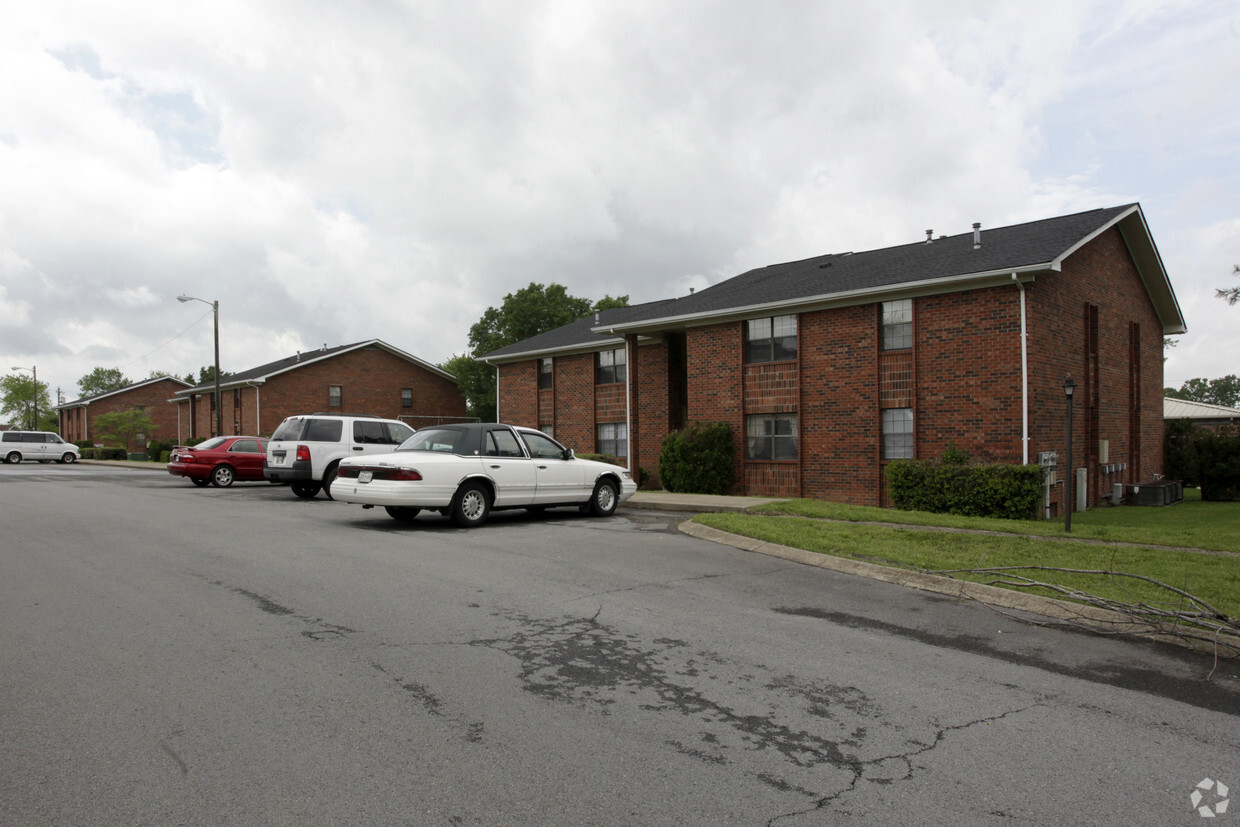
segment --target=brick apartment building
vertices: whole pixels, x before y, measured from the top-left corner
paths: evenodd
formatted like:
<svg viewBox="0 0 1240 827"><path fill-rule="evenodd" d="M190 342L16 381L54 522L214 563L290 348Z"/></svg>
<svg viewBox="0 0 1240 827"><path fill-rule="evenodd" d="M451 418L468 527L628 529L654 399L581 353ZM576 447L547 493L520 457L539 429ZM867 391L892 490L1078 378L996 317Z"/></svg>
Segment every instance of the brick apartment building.
<svg viewBox="0 0 1240 827"><path fill-rule="evenodd" d="M160 377L133 383L123 388L78 399L58 406L60 434L65 441L74 442L88 440L95 444L102 443L94 422L102 414L136 409L150 417L155 427L154 432L143 435L145 439L170 439L177 435L177 408L169 401L177 391L191 387L189 383L172 377ZM142 451L146 444L132 444L125 447L131 451Z"/></svg>
<svg viewBox="0 0 1240 827"><path fill-rule="evenodd" d="M811 498L866 505L884 505L884 466L893 459L938 457L952 445L979 461L1006 463L1057 462L1056 478L1065 474L1065 376L1075 380L1073 464L1084 472L1087 504L1096 504L1117 482L1140 482L1162 473L1163 336L1186 331L1176 296L1138 203L995 229L945 236L879 250L833 254L756 269L685 297L607 311L484 355L498 370L498 409L501 420L541 428L571 447L619 456L654 477L663 436L691 421L726 421L734 429L737 494ZM1050 490L1048 514L1060 513L1062 487Z"/></svg>
<svg viewBox="0 0 1240 827"><path fill-rule="evenodd" d="M415 428L445 419L459 420L465 417L466 403L452 374L377 339L296 354L292 356L221 378L220 404L224 434L269 435L289 415L325 412L368 414L405 421ZM173 431L179 441L215 435L215 384L210 382L176 392L177 426Z"/></svg>

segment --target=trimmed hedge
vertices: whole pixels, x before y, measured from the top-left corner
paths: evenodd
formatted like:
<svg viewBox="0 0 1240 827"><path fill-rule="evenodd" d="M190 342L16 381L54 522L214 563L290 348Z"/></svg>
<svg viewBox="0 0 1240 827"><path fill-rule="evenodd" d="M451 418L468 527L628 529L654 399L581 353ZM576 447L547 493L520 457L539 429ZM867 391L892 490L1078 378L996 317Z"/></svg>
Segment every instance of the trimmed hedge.
<svg viewBox="0 0 1240 827"><path fill-rule="evenodd" d="M662 443L658 471L661 484L668 492L725 495L731 493L734 484L733 437L731 426L724 422L692 422L683 429L669 433Z"/></svg>
<svg viewBox="0 0 1240 827"><path fill-rule="evenodd" d="M900 461L889 464L886 469L890 501L896 508L966 516L1037 520L1044 497L1044 469L1037 465L964 465L953 457L953 461Z"/></svg>

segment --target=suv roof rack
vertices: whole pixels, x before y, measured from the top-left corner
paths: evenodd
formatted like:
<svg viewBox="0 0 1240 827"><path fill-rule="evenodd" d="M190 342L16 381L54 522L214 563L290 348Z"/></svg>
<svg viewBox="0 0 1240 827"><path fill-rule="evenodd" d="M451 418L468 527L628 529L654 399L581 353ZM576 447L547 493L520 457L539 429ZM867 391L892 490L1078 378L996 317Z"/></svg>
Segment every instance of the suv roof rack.
<svg viewBox="0 0 1240 827"><path fill-rule="evenodd" d="M303 415L304 416L338 416L360 418L387 419L386 417L370 414L366 414L343 412L313 412L315 413Z"/></svg>

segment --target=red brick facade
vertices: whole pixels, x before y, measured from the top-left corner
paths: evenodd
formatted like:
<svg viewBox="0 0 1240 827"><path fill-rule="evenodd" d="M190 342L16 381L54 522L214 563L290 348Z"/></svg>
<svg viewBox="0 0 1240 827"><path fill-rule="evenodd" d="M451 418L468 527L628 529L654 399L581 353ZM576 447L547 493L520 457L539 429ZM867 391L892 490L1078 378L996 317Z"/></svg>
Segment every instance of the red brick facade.
<svg viewBox="0 0 1240 827"><path fill-rule="evenodd" d="M554 357L553 390L538 400L536 359L499 365L499 409L502 420L530 426L553 425L557 439L579 450L594 444L596 423L623 421L624 404L636 405L636 442L629 448L639 468L653 479L663 437L679 424L672 412L677 368L671 338L682 335L688 421L726 421L735 432L737 493L756 496L807 497L865 505L883 505L883 409L912 409L914 457L936 458L953 445L981 462L1014 463L1037 462L1039 452L1057 452L1062 481L1066 463L1064 377L1070 373L1077 384L1074 417L1074 465L1086 469L1088 505L1097 505L1115 483L1142 481L1162 472L1162 324L1120 231L1110 226L1066 258L1060 271L1048 270L1025 279L1029 441L1023 444L1021 288L1015 283L914 296L912 347L883 352L881 301L795 313L798 322L795 360L744 364L744 321L728 321L666 332L657 344L629 345L632 400L625 401L624 386L593 386L593 354ZM796 414L796 459L752 461L746 455L746 417L756 414ZM1050 512L1062 514L1061 486L1052 488Z"/></svg>
<svg viewBox="0 0 1240 827"><path fill-rule="evenodd" d="M222 427L226 434L270 435L287 416L317 412L368 414L405 421L415 428L442 419L462 419L467 407L456 383L375 343L316 360L314 353L303 354L304 361L258 381L230 386L233 377L225 377L221 390ZM179 441L215 435L214 390L209 385L182 397L182 428ZM411 390L411 407L403 407L403 389ZM340 388L339 405L330 394L333 385Z"/></svg>
<svg viewBox="0 0 1240 827"><path fill-rule="evenodd" d="M169 378L137 383L125 389L70 403L60 408L60 435L68 442L88 440L95 444L104 442L95 425L96 419L103 414L137 409L149 416L156 427L152 432L144 435L146 440L155 439L164 440L176 438L178 431L178 406L170 401L175 393L186 388L186 383ZM143 451L146 445L135 442L125 447L129 451Z"/></svg>

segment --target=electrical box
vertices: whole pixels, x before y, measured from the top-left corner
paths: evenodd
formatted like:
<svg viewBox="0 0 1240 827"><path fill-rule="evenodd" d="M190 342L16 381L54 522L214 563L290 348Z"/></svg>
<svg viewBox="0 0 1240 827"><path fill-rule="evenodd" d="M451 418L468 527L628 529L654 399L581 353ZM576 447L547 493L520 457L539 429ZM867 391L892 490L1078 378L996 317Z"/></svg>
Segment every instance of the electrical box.
<svg viewBox="0 0 1240 827"><path fill-rule="evenodd" d="M1055 467L1058 463L1058 457L1057 452L1040 452L1038 455L1038 465L1045 467Z"/></svg>
<svg viewBox="0 0 1240 827"><path fill-rule="evenodd" d="M1101 464L1109 464L1109 439L1099 439L1099 455L1098 462Z"/></svg>

